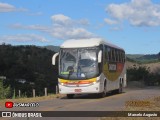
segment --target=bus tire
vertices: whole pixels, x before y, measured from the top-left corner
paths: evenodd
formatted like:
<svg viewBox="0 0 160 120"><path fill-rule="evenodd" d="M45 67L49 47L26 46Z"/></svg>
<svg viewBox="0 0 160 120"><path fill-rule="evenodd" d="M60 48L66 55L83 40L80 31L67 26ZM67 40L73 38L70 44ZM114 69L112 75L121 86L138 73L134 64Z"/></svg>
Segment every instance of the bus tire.
<svg viewBox="0 0 160 120"><path fill-rule="evenodd" d="M67 94L67 98L70 99L72 99L74 96L74 94Z"/></svg>
<svg viewBox="0 0 160 120"><path fill-rule="evenodd" d="M123 93L123 82L120 82L119 86L118 93Z"/></svg>
<svg viewBox="0 0 160 120"><path fill-rule="evenodd" d="M102 98L104 98L106 95L106 80L104 84L104 89L102 93L99 93L99 97Z"/></svg>

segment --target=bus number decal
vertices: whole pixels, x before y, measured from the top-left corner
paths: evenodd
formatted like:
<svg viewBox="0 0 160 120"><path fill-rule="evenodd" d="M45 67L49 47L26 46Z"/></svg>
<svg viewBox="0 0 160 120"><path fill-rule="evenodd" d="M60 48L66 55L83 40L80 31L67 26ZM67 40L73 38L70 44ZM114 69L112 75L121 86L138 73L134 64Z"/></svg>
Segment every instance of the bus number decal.
<svg viewBox="0 0 160 120"><path fill-rule="evenodd" d="M113 63L109 63L108 65L109 71L116 71L117 69L117 65Z"/></svg>

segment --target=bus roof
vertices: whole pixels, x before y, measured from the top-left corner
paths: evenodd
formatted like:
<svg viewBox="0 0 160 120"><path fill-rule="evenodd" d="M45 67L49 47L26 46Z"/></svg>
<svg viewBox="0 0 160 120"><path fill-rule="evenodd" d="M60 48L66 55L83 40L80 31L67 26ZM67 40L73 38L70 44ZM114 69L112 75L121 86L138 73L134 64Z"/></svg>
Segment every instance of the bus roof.
<svg viewBox="0 0 160 120"><path fill-rule="evenodd" d="M89 39L73 39L67 40L59 47L62 48L75 48L90 47L99 46L100 44L104 44L109 46L115 48L123 50L125 49L119 47L115 45L105 41L104 39L100 38L91 38Z"/></svg>

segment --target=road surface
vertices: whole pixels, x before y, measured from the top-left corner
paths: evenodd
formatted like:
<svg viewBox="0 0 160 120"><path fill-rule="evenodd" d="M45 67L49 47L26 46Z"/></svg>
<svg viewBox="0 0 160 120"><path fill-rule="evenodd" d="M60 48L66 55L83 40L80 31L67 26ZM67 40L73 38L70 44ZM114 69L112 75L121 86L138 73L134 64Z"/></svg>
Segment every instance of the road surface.
<svg viewBox="0 0 160 120"><path fill-rule="evenodd" d="M105 98L96 98L95 96L83 95L79 95L77 96L73 99L68 99L65 97L55 98L52 100L43 101L39 102L39 107L32 108L26 107L20 107L8 109L3 106L0 107L0 111L15 111L13 110L20 111L120 111L124 108L126 101L137 100L142 100L152 98L158 96L160 96L160 88L149 87L147 88L139 89L141 88L133 89L125 89L125 92L121 94L114 94L108 93ZM53 118L56 120L66 120L66 118L58 117ZM85 119L90 120L95 120L98 118L91 118L87 117ZM73 118L68 118L68 120L76 120ZM80 120L81 120L85 118L76 118L76 119ZM46 118L49 119L54 119L52 118ZM39 120L39 119L40 118L36 119ZM17 118L15 119L17 120Z"/></svg>

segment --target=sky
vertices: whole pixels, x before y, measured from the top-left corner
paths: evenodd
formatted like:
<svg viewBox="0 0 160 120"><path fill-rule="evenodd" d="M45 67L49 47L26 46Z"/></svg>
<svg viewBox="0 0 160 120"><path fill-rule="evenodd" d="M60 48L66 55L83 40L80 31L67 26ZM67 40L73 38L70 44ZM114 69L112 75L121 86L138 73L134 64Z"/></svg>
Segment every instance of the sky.
<svg viewBox="0 0 160 120"><path fill-rule="evenodd" d="M53 45L58 46L62 44L65 40L69 39L102 38L120 47L124 48L127 54L157 54L160 50L160 0L0 0L0 44L4 43L14 45L35 45L40 46Z"/></svg>

